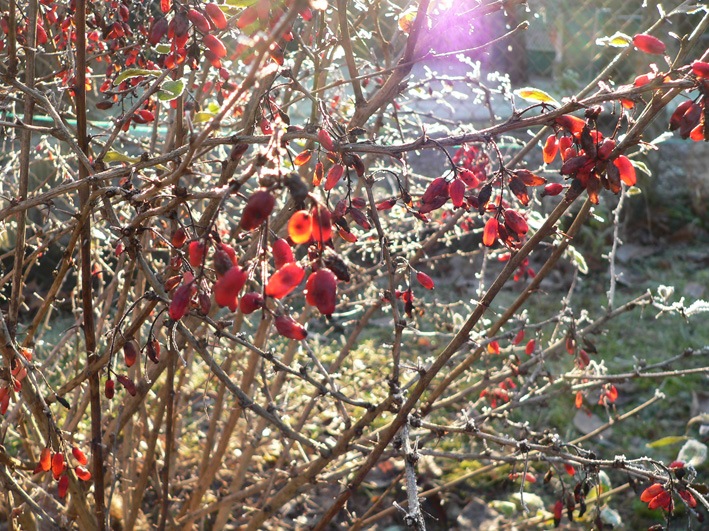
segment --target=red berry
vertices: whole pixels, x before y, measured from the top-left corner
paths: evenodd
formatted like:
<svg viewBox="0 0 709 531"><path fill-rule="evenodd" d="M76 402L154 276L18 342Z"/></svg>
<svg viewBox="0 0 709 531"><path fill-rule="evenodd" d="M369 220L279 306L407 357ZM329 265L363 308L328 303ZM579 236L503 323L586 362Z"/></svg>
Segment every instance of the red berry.
<svg viewBox="0 0 709 531"><path fill-rule="evenodd" d="M466 185L462 179L458 178L455 178L449 187L449 191L452 203L457 208L462 206L464 202L464 196Z"/></svg>
<svg viewBox="0 0 709 531"><path fill-rule="evenodd" d="M195 9L190 9L187 14L188 18L196 28L198 30L203 33L208 33L211 29L210 25L208 21L204 15Z"/></svg>
<svg viewBox="0 0 709 531"><path fill-rule="evenodd" d="M273 210L275 203L275 197L266 191L260 190L253 193L249 199L243 211L240 225L242 229L249 231L258 228L270 215Z"/></svg>
<svg viewBox="0 0 709 531"><path fill-rule="evenodd" d="M189 260L191 266L196 269L201 267L203 263L204 258L206 254L206 246L204 242L200 240L195 240L190 243L188 248Z"/></svg>
<svg viewBox="0 0 709 531"><path fill-rule="evenodd" d="M336 303L336 293L337 279L333 272L326 268L321 268L310 275L306 284L306 300L311 306L316 306L323 315L330 315L335 311Z"/></svg>
<svg viewBox="0 0 709 531"><path fill-rule="evenodd" d="M543 159L546 164L550 164L554 159L558 151L558 144L556 135L550 135L546 140L544 145L543 152Z"/></svg>
<svg viewBox="0 0 709 531"><path fill-rule="evenodd" d="M276 317L274 321L277 330L279 334L285 337L296 340L304 340L307 336L307 332L301 324L286 315L281 315Z"/></svg>
<svg viewBox="0 0 709 531"><path fill-rule="evenodd" d="M127 367L130 367L135 364L138 356L138 349L136 344L134 340L130 339L124 344L123 349L125 362Z"/></svg>
<svg viewBox="0 0 709 531"><path fill-rule="evenodd" d="M432 279L426 274L422 272L418 272L416 276L418 282L425 288L430 290L434 289L434 283Z"/></svg>
<svg viewBox="0 0 709 531"><path fill-rule="evenodd" d="M340 164L336 164L331 167L328 173L326 178L324 187L326 191L331 190L338 183L342 176L344 172L344 167Z"/></svg>
<svg viewBox="0 0 709 531"><path fill-rule="evenodd" d="M58 488L58 496L63 499L66 495L68 488L69 484L69 480L68 476L65 475L60 478L57 479L59 479Z"/></svg>
<svg viewBox="0 0 709 531"><path fill-rule="evenodd" d="M174 233L172 237L172 245L176 248L181 248L186 241L187 237L186 231L180 226Z"/></svg>
<svg viewBox="0 0 709 531"><path fill-rule="evenodd" d="M63 453L58 452L53 455L52 460L51 467L54 478L57 479L59 478L65 469L64 458Z"/></svg>
<svg viewBox="0 0 709 531"><path fill-rule="evenodd" d="M493 217L488 219L485 225L483 236L483 244L488 247L493 245L497 239L498 225L498 220Z"/></svg>
<svg viewBox="0 0 709 531"><path fill-rule="evenodd" d="M247 273L242 270L239 266L234 266L221 277L215 284L213 289L216 303L222 307L228 306L231 311L235 311L237 307L237 298L247 279Z"/></svg>
<svg viewBox="0 0 709 531"><path fill-rule="evenodd" d="M115 391L115 384L114 380L110 379L108 379L105 384L105 388L104 392L107 399L111 399L114 397Z"/></svg>
<svg viewBox="0 0 709 531"><path fill-rule="evenodd" d="M211 51L218 57L221 58L226 56L227 52L226 48L220 39L215 36L211 34L204 35L203 41L206 47Z"/></svg>
<svg viewBox="0 0 709 531"><path fill-rule="evenodd" d="M635 47L644 52L650 54L656 54L660 55L664 54L666 47L664 43L656 37L646 34L636 34L633 38L633 43Z"/></svg>
<svg viewBox="0 0 709 531"><path fill-rule="evenodd" d="M41 453L39 463L42 471L49 471L52 466L52 453L50 447L44 447Z"/></svg>
<svg viewBox="0 0 709 531"><path fill-rule="evenodd" d="M248 292L241 297L239 304L239 308L243 314L247 315L252 313L258 309L264 307L265 302L261 294L257 292Z"/></svg>
<svg viewBox="0 0 709 531"><path fill-rule="evenodd" d="M298 286L305 276L305 271L301 266L296 263L288 263L276 271L269 280L266 286L266 294L275 298L280 299L286 296L294 290Z"/></svg>
<svg viewBox="0 0 709 531"><path fill-rule="evenodd" d="M305 210L301 210L294 213L291 217L288 224L288 233L292 241L297 244L307 243L310 239L312 234L312 218L309 212Z"/></svg>
<svg viewBox="0 0 709 531"><path fill-rule="evenodd" d="M169 309L170 318L175 321L180 320L187 312L190 300L193 296L195 287L190 284L186 284L178 288L174 294Z"/></svg>
<svg viewBox="0 0 709 531"><path fill-rule="evenodd" d="M280 269L283 266L288 263L294 262L295 258L291 247L285 239L277 239L272 246L272 252L276 269Z"/></svg>
<svg viewBox="0 0 709 531"><path fill-rule="evenodd" d="M329 151L334 151L335 147L331 136L329 132L325 129L321 129L318 134L319 141L323 148Z"/></svg>
<svg viewBox="0 0 709 531"><path fill-rule="evenodd" d="M81 466L77 466L75 469L75 472L78 478L83 481L88 481L92 478L91 474L85 467Z"/></svg>
<svg viewBox="0 0 709 531"><path fill-rule="evenodd" d="M227 28L228 22L224 14L224 13L218 5L213 3L210 3L205 5L205 10L210 19L216 28L221 30Z"/></svg>

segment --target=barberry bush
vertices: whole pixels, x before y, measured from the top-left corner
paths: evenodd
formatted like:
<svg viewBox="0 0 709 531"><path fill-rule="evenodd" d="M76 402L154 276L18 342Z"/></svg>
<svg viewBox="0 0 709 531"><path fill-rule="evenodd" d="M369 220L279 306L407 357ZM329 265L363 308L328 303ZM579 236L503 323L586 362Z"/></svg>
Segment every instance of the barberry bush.
<svg viewBox="0 0 709 531"><path fill-rule="evenodd" d="M524 22L488 40L470 39L507 10L521 10L522 0L467 2L350 2L346 0L106 1L7 0L2 16L0 103L2 138L2 222L7 236L0 329L0 466L3 512L11 529L362 529L388 525L446 529L444 496L483 498L499 529L563 526L598 530L622 527L624 493L648 504L652 528L702 529L707 507L706 445L684 433L671 433L654 447L684 443L677 457L666 462L635 446L610 456L596 438L629 419L662 413L662 392L624 401L621 383L638 380L661 382L705 373L708 349L677 345L677 352L639 353L632 371L613 365L617 353L596 349L598 335L610 321L645 310L691 319L709 309L708 302L676 300L670 287L620 300L615 258L621 209L643 188L643 156L671 134L693 142L709 140L709 52L704 50L709 11L686 2L673 10L658 9L655 23L632 36L619 31L598 43L617 54L576 94L555 94L533 87L511 88L504 73L484 75L477 57L527 29ZM574 241L596 207L612 207L616 229L606 256L611 278L604 307L574 307L574 280L563 295L549 288L555 268L573 266L575 278L586 273L586 260ZM443 106L488 108L489 122L451 120L435 115ZM608 420L579 437L568 428L575 413L605 416ZM560 403L567 413L560 425L535 424L540 407ZM457 50L440 51L440 36L462 35ZM454 261L467 290L447 279ZM468 99L454 99L452 82L468 87ZM644 66L638 77L622 74L627 64ZM546 314L533 308L539 299L551 299ZM657 122L671 133L648 136ZM441 64L456 75L435 74Z"/></svg>

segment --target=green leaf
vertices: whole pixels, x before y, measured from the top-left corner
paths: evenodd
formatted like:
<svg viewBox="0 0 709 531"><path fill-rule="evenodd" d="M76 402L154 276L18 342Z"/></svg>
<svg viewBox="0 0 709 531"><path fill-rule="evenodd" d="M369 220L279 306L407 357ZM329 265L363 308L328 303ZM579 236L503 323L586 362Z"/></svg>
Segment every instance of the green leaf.
<svg viewBox="0 0 709 531"><path fill-rule="evenodd" d="M102 160L107 163L114 162L122 162L133 163L137 162L141 159L137 157L130 157L114 150L109 150L106 154Z"/></svg>
<svg viewBox="0 0 709 531"><path fill-rule="evenodd" d="M559 103L550 95L543 90L530 87L525 87L515 91L515 95L527 101L549 103L559 107Z"/></svg>
<svg viewBox="0 0 709 531"><path fill-rule="evenodd" d="M515 505L511 502L500 500L494 500L490 502L490 506L507 517L512 517L516 510Z"/></svg>
<svg viewBox="0 0 709 531"><path fill-rule="evenodd" d="M632 163L634 167L644 173L649 177L652 177L652 173L648 166L644 163L640 161L634 160L633 159Z"/></svg>
<svg viewBox="0 0 709 531"><path fill-rule="evenodd" d="M119 74L114 81L114 85L118 85L127 79L143 76L152 76L157 77L163 74L161 70L135 69L127 69Z"/></svg>
<svg viewBox="0 0 709 531"><path fill-rule="evenodd" d="M258 0L228 0L226 1L227 5L234 7L248 7L253 5L257 3Z"/></svg>
<svg viewBox="0 0 709 531"><path fill-rule="evenodd" d="M571 255L571 258L578 268L580 273L584 274L588 274L588 266L586 261L582 254L577 251L573 246L569 246L568 250Z"/></svg>
<svg viewBox="0 0 709 531"><path fill-rule="evenodd" d="M164 44L159 44L155 46L155 49L158 54L166 54L170 53L171 49L171 45L163 43Z"/></svg>
<svg viewBox="0 0 709 531"><path fill-rule="evenodd" d="M600 46L625 47L629 46L632 42L632 38L625 34L620 32L616 32L616 33L610 36L596 39L596 44Z"/></svg>
<svg viewBox="0 0 709 531"><path fill-rule="evenodd" d="M160 92L158 94L158 99L162 101L171 101L181 96L184 90L185 84L182 80L171 80L163 83L160 88Z"/></svg>
<svg viewBox="0 0 709 531"><path fill-rule="evenodd" d="M651 448L655 448L662 447L684 441L685 441L689 438L685 436L667 436L652 442L646 444L647 447Z"/></svg>
<svg viewBox="0 0 709 531"><path fill-rule="evenodd" d="M627 193L629 196L640 195L642 192L643 191L639 188L635 186L631 186L633 187L628 188Z"/></svg>
<svg viewBox="0 0 709 531"><path fill-rule="evenodd" d="M203 111L196 113L193 118L193 123L200 123L207 122L214 118L216 115L212 113L204 111Z"/></svg>

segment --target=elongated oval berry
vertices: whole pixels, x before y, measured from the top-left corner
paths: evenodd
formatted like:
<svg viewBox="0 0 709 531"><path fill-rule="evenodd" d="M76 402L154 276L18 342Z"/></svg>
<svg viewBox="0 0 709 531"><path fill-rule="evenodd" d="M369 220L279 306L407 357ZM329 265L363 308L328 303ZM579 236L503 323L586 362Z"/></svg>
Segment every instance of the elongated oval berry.
<svg viewBox="0 0 709 531"><path fill-rule="evenodd" d="M137 396L137 389L132 379L124 375L116 375L117 380L126 390L131 396Z"/></svg>
<svg viewBox="0 0 709 531"><path fill-rule="evenodd" d="M693 508L696 507L697 503L695 498L694 497L689 491L685 490L677 490L677 491L680 496L687 504L688 506Z"/></svg>
<svg viewBox="0 0 709 531"><path fill-rule="evenodd" d="M149 359L154 363L159 363L159 357L161 349L160 342L159 344L158 340L154 338L148 342L146 346L146 352Z"/></svg>
<svg viewBox="0 0 709 531"><path fill-rule="evenodd" d="M336 296L337 286L337 279L334 273L326 268L321 268L311 274L306 283L306 302L312 306L316 306L323 315L330 315L335 311L337 300Z"/></svg>
<svg viewBox="0 0 709 531"><path fill-rule="evenodd" d="M247 273L238 266L234 266L221 277L215 284L213 288L216 303L221 307L229 307L230 311L235 311L238 303L237 298L247 279Z"/></svg>
<svg viewBox="0 0 709 531"><path fill-rule="evenodd" d="M315 170L313 177L313 186L316 187L320 185L322 183L324 171L324 167L322 163L319 161L316 165Z"/></svg>
<svg viewBox="0 0 709 531"><path fill-rule="evenodd" d="M186 284L179 287L175 292L169 308L169 315L172 320L177 321L181 319L187 312L191 298L193 294L193 286L190 284Z"/></svg>
<svg viewBox="0 0 709 531"><path fill-rule="evenodd" d="M507 209L504 214L505 222L508 229L515 233L519 235L525 235L528 231L528 225L525 219L517 212L515 210Z"/></svg>
<svg viewBox="0 0 709 531"><path fill-rule="evenodd" d="M433 180L428 186L421 198L421 203L432 203L436 197L442 196L449 197L448 186L449 186L447 182L442 176Z"/></svg>
<svg viewBox="0 0 709 531"><path fill-rule="evenodd" d="M312 235L313 239L321 244L328 241L332 238L332 217L330 212L327 208L319 206L314 206L312 210Z"/></svg>
<svg viewBox="0 0 709 531"><path fill-rule="evenodd" d="M609 138L605 138L597 150L597 154L598 158L604 160L608 158L615 147L616 143L613 139Z"/></svg>
<svg viewBox="0 0 709 531"><path fill-rule="evenodd" d="M206 252L206 247L205 243L201 240L195 240L190 243L188 249L189 257L189 261L191 266L196 269L202 266Z"/></svg>
<svg viewBox="0 0 709 531"><path fill-rule="evenodd" d="M110 379L108 379L105 384L105 388L104 391L106 398L110 400L114 397L115 393L115 384L114 380Z"/></svg>
<svg viewBox="0 0 709 531"><path fill-rule="evenodd" d="M196 29L203 33L208 33L211 29L210 25L206 17L194 8L189 10L187 14L188 18L192 23Z"/></svg>
<svg viewBox="0 0 709 531"><path fill-rule="evenodd" d="M240 29L244 29L254 23L258 20L258 13L254 7L250 6L245 9L240 16L236 26Z"/></svg>
<svg viewBox="0 0 709 531"><path fill-rule="evenodd" d="M527 170L523 169L514 171L515 176L519 178L526 186L540 186L546 184L546 179L542 177L538 176Z"/></svg>
<svg viewBox="0 0 709 531"><path fill-rule="evenodd" d="M648 506L650 509L663 508L665 509L669 507L672 501L670 493L664 490L661 492L651 500L649 501Z"/></svg>
<svg viewBox="0 0 709 531"><path fill-rule="evenodd" d="M529 340L525 348L525 354L529 355L533 355L536 346L536 342L534 339L530 340Z"/></svg>
<svg viewBox="0 0 709 531"><path fill-rule="evenodd" d="M279 334L285 337L296 340L304 340L307 336L307 332L301 324L286 315L279 315L274 320L275 326Z"/></svg>
<svg viewBox="0 0 709 531"><path fill-rule="evenodd" d="M641 495L640 500L647 503L659 494L664 491L663 486L659 483L654 483L644 490Z"/></svg>
<svg viewBox="0 0 709 531"><path fill-rule="evenodd" d="M636 184L636 175L635 168L627 157L621 154L613 163L619 170L621 180L628 186L632 186Z"/></svg>
<svg viewBox="0 0 709 531"><path fill-rule="evenodd" d="M137 361L138 353L138 349L135 340L131 339L124 344L123 348L125 363L127 367L131 367Z"/></svg>
<svg viewBox="0 0 709 531"><path fill-rule="evenodd" d="M42 449L39 463L42 471L49 471L52 467L52 453L50 447L46 447Z"/></svg>
<svg viewBox="0 0 709 531"><path fill-rule="evenodd" d="M186 12L184 11L179 11L175 16L173 20L173 30L175 38L179 38L187 36L189 31L190 26L190 22Z"/></svg>
<svg viewBox="0 0 709 531"><path fill-rule="evenodd" d="M334 151L335 147L331 136L329 132L325 129L321 129L318 134L319 141L323 148L329 151Z"/></svg>
<svg viewBox="0 0 709 531"><path fill-rule="evenodd" d="M466 185L461 178L455 178L449 187L449 191L452 203L457 208L462 206L464 202L464 194L466 189Z"/></svg>
<svg viewBox="0 0 709 531"><path fill-rule="evenodd" d="M75 468L75 472L78 478L83 481L89 481L92 477L90 472L83 466L78 466Z"/></svg>
<svg viewBox="0 0 709 531"><path fill-rule="evenodd" d="M218 5L213 3L209 3L205 5L205 10L209 18L213 24L216 28L222 30L226 28L228 24L228 22L224 13Z"/></svg>
<svg viewBox="0 0 709 531"><path fill-rule="evenodd" d="M512 342L513 345L519 345L523 340L525 336L525 330L521 329L516 335Z"/></svg>
<svg viewBox="0 0 709 531"><path fill-rule="evenodd" d="M219 38L212 34L208 34L204 36L203 41L206 47L216 55L217 57L222 58L227 55L227 51L225 46Z"/></svg>
<svg viewBox="0 0 709 531"><path fill-rule="evenodd" d="M304 210L301 210L294 213L291 217L288 224L288 232L289 236L294 243L299 244L305 243L310 240L312 233L312 217L308 211Z"/></svg>
<svg viewBox="0 0 709 531"><path fill-rule="evenodd" d="M662 41L652 35L646 34L636 34L633 38L633 45L640 50L649 54L656 54L660 55L664 54L666 47Z"/></svg>
<svg viewBox="0 0 709 531"><path fill-rule="evenodd" d="M692 100L688 99L680 103L676 109L671 116L669 123L669 130L674 131L680 127L682 118L687 111L691 108L693 104Z"/></svg>
<svg viewBox="0 0 709 531"><path fill-rule="evenodd" d="M266 294L275 298L280 299L292 292L298 286L305 276L305 271L301 266L296 263L288 263L276 271L269 280L266 286Z"/></svg>
<svg viewBox="0 0 709 531"><path fill-rule="evenodd" d="M253 230L260 226L270 215L273 210L275 203L275 197L265 190L260 190L253 193L249 199L244 209L242 216L240 225L243 230Z"/></svg>
<svg viewBox="0 0 709 531"><path fill-rule="evenodd" d="M172 4L172 0L160 0L161 9L163 13L167 13L170 11Z"/></svg>
<svg viewBox="0 0 709 531"><path fill-rule="evenodd" d="M683 115L680 120L679 132L682 139L688 139L692 130L700 123L703 112L703 107L698 103L693 103Z"/></svg>
<svg viewBox="0 0 709 531"><path fill-rule="evenodd" d="M167 31L168 27L168 22L166 18L162 17L155 19L151 27L148 36L148 40L151 45L157 45L162 39L165 35Z"/></svg>
<svg viewBox="0 0 709 531"><path fill-rule="evenodd" d="M325 182L324 189L328 191L334 188L341 178L344 172L344 167L340 164L334 164L330 169L327 175Z"/></svg>
<svg viewBox="0 0 709 531"><path fill-rule="evenodd" d="M171 244L176 248L180 248L184 245L185 241L186 243L187 235L183 227L177 228L172 237Z"/></svg>
<svg viewBox="0 0 709 531"><path fill-rule="evenodd" d="M301 166L307 164L311 159L312 155L312 151L308 150L305 150L296 156L293 162L295 166Z"/></svg>
<svg viewBox="0 0 709 531"><path fill-rule="evenodd" d="M60 478L57 477L56 479L59 479L58 486L58 495L61 499L65 497L68 490L69 482L69 478L65 475Z"/></svg>
<svg viewBox="0 0 709 531"><path fill-rule="evenodd" d="M544 163L549 164L554 160L558 151L558 144L556 135L552 134L546 140L543 149L543 157Z"/></svg>
<svg viewBox="0 0 709 531"><path fill-rule="evenodd" d="M422 272L418 272L416 276L418 282L425 288L430 290L434 289L434 283L430 276Z"/></svg>
<svg viewBox="0 0 709 531"><path fill-rule="evenodd" d="M576 134L581 133L585 125L585 121L582 119L572 115L563 115L555 119L557 124L571 132L572 134Z"/></svg>
<svg viewBox="0 0 709 531"><path fill-rule="evenodd" d="M563 185L559 183L549 183L545 186L541 196L555 196L563 191Z"/></svg>
<svg viewBox="0 0 709 531"><path fill-rule="evenodd" d="M65 469L64 458L63 454L59 452L53 454L51 467L54 478L58 479L64 470Z"/></svg>
<svg viewBox="0 0 709 531"><path fill-rule="evenodd" d="M483 244L487 246L492 246L495 242L497 238L498 226L498 220L494 217L490 217L486 223L483 234Z"/></svg>
<svg viewBox="0 0 709 531"><path fill-rule="evenodd" d="M285 239L277 239L272 246L272 252L276 269L280 269L284 265L295 261L294 255L291 247Z"/></svg>
<svg viewBox="0 0 709 531"><path fill-rule="evenodd" d="M529 204L530 198L526 186L519 177L515 176L509 180L508 186L510 190L523 205L526 206Z"/></svg>
<svg viewBox="0 0 709 531"><path fill-rule="evenodd" d="M466 187L471 188L475 188L479 185L480 181L477 176L473 171L466 169L460 169L458 173L459 178L465 183Z"/></svg>
<svg viewBox="0 0 709 531"><path fill-rule="evenodd" d="M239 308L242 313L247 315L252 313L258 309L265 306L265 302L262 295L257 292L248 292L243 295L240 299L239 304Z"/></svg>

